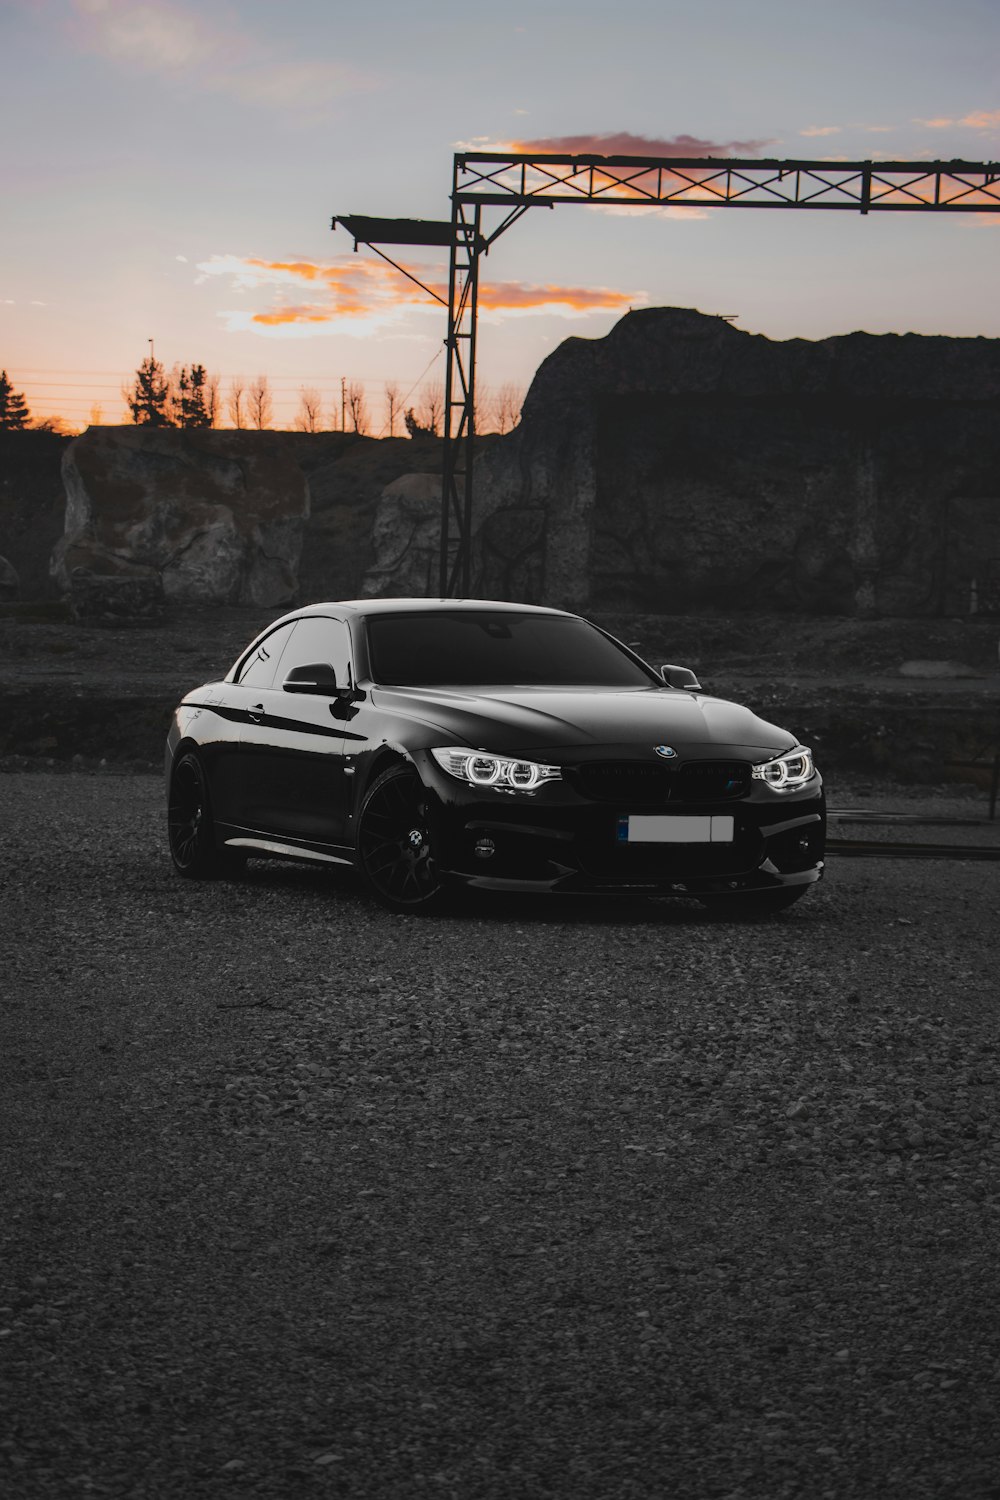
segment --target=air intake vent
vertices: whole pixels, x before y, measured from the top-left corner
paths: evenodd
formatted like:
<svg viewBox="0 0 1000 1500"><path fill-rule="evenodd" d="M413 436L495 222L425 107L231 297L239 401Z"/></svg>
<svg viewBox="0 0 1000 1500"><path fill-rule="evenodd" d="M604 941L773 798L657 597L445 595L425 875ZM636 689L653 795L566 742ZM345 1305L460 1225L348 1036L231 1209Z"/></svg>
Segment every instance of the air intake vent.
<svg viewBox="0 0 1000 1500"><path fill-rule="evenodd" d="M675 773L673 768L659 762L618 761L614 762L592 762L575 767L570 774L571 782L583 796L595 801L620 804L624 807L632 804L661 805L670 799Z"/></svg>
<svg viewBox="0 0 1000 1500"><path fill-rule="evenodd" d="M610 761L586 763L566 770L567 777L578 792L590 800L619 805L622 809L632 806L659 806L668 802L707 803L730 800L746 795L751 785L751 767L749 763L728 761L693 761L676 767L657 761Z"/></svg>
<svg viewBox="0 0 1000 1500"><path fill-rule="evenodd" d="M740 797L746 794L751 787L752 767L747 762L694 761L683 764L676 778L673 800L690 802L695 801L711 802Z"/></svg>

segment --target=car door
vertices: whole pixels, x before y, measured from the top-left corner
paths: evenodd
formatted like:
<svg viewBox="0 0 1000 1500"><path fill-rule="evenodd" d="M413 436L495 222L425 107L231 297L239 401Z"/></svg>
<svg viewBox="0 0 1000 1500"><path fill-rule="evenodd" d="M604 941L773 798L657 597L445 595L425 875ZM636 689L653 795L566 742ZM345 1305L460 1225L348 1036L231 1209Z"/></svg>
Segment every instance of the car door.
<svg viewBox="0 0 1000 1500"><path fill-rule="evenodd" d="M217 823L234 827L245 826L247 814L241 745L241 731L260 708L262 691L272 683L280 657L292 634L292 622L278 626L262 639L242 663L235 683L221 683L219 694L207 706L211 713L211 728L204 731L201 748L208 772L214 817Z"/></svg>
<svg viewBox="0 0 1000 1500"><path fill-rule="evenodd" d="M345 843L347 798L344 771L344 724L341 699L332 692L300 692L284 685L296 668L323 664L332 668L338 688L352 681L351 637L345 621L327 616L305 616L296 621L282 652L272 680L251 705L240 735L241 778L248 826L282 840L336 846Z"/></svg>

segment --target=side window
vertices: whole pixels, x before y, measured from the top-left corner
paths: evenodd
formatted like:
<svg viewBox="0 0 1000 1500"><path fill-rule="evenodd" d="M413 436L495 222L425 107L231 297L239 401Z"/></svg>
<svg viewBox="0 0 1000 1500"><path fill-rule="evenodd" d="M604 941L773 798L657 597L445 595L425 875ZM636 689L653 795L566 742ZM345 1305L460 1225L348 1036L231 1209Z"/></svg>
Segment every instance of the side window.
<svg viewBox="0 0 1000 1500"><path fill-rule="evenodd" d="M271 686L279 659L292 634L295 622L289 622L270 633L258 646L244 664L238 679L240 685L258 688L265 688Z"/></svg>
<svg viewBox="0 0 1000 1500"><path fill-rule="evenodd" d="M335 671L338 686L346 686L351 668L352 656L349 630L344 622L330 618L314 616L296 621L294 632L282 653L274 683L278 689L293 667L322 663L332 665Z"/></svg>

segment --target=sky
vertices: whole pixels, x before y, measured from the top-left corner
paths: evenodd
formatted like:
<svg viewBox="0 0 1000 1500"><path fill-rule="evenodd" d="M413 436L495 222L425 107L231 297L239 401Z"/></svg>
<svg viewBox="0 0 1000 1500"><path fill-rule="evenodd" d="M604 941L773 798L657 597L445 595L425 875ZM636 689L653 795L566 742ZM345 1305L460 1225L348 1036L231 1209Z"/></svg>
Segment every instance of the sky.
<svg viewBox="0 0 1000 1500"><path fill-rule="evenodd" d="M410 406L444 374L445 310L329 223L338 214L447 219L453 156L458 149L544 149L570 137L599 151L629 137L659 154L903 160L1000 159L1000 2L992 0L697 0L481 4L476 0L381 0L378 5L325 0L0 0L0 76L7 137L0 174L0 361L37 418L59 415L75 426L124 420L121 387L151 350L166 367L201 363L222 382L266 374L275 398L274 425L293 425L303 389L319 391L326 427L340 423L341 381L364 385L375 434L384 429L383 388L392 381ZM568 335L600 339L631 306L693 307L775 340L863 331L1000 337L1000 216L611 209L576 206L532 210L497 242L482 265L478 377L484 388L527 387L540 361ZM405 261L432 287L447 283L442 250L406 250Z"/></svg>

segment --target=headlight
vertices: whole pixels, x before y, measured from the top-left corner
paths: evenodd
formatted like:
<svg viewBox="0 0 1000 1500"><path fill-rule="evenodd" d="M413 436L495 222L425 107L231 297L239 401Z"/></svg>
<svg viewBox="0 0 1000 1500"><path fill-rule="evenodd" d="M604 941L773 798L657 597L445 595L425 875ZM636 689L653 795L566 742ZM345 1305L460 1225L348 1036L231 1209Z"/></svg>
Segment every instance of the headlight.
<svg viewBox="0 0 1000 1500"><path fill-rule="evenodd" d="M791 790L802 786L812 779L815 774L815 769L810 749L798 745L796 748L773 759L754 766L752 774L754 778L763 781L776 790Z"/></svg>
<svg viewBox="0 0 1000 1500"><path fill-rule="evenodd" d="M432 748L431 753L438 765L451 776L477 787L499 787L530 791L545 782L561 779L560 768L525 760L516 760L462 747Z"/></svg>

